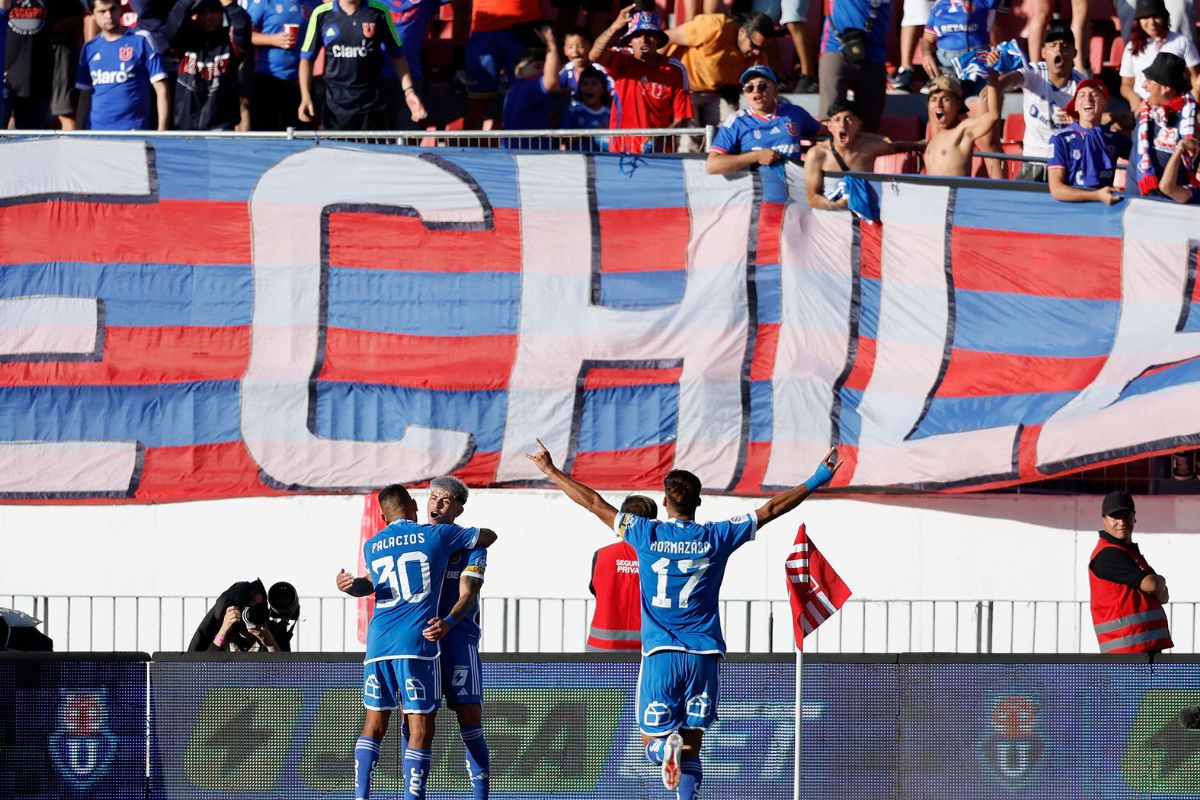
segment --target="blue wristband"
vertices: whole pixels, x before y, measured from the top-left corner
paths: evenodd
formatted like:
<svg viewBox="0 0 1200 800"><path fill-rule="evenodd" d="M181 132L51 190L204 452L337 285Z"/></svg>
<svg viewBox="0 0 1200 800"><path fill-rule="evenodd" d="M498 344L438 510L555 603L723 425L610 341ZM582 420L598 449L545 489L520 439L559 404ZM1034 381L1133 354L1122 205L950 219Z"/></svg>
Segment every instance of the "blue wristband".
<svg viewBox="0 0 1200 800"><path fill-rule="evenodd" d="M448 615L443 621L446 623L449 628L453 628L461 620L455 619L452 615Z"/></svg>
<svg viewBox="0 0 1200 800"><path fill-rule="evenodd" d="M803 485L812 492L828 483L833 476L833 471L822 462L810 478L805 481Z"/></svg>

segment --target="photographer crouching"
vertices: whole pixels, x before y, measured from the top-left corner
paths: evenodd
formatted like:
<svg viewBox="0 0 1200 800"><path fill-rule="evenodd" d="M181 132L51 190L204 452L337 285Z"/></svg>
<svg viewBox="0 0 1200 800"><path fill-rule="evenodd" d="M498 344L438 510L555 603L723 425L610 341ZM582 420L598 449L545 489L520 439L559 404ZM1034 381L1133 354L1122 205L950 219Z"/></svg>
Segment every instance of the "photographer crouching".
<svg viewBox="0 0 1200 800"><path fill-rule="evenodd" d="M299 614L298 596L294 587L289 583L281 581L272 585L268 592L260 580L236 582L221 594L196 630L188 647L188 652L268 652L289 651L294 626Z"/></svg>

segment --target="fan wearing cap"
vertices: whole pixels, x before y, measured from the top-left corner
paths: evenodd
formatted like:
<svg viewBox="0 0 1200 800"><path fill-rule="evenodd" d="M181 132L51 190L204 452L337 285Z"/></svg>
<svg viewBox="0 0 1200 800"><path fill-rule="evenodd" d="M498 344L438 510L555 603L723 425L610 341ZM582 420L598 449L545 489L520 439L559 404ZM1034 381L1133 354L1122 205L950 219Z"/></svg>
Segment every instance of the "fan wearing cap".
<svg viewBox="0 0 1200 800"><path fill-rule="evenodd" d="M1103 530L1089 560L1090 606L1101 653L1155 653L1173 646L1163 605L1170 600L1165 578L1153 570L1132 540L1136 520L1134 500L1130 494L1118 490L1105 496L1102 505Z"/></svg>
<svg viewBox="0 0 1200 800"><path fill-rule="evenodd" d="M635 4L623 8L610 27L598 35L589 54L590 60L606 67L613 82L615 93L611 116L611 127L615 129L684 127L692 117L686 68L678 61L662 55L657 51L667 45L667 36L655 12L638 11ZM610 150L614 152L636 153L653 152L657 144L647 136L613 136L610 142ZM610 49L609 42L623 30L620 41L624 49ZM668 137L663 137L660 150L670 150L673 146Z"/></svg>
<svg viewBox="0 0 1200 800"><path fill-rule="evenodd" d="M718 130L710 147L705 167L710 174L727 174L755 165L769 165L782 158L799 160L804 148L802 139L813 139L823 131L822 125L805 110L779 96L779 81L774 72L767 66L754 66L744 71L739 79L749 106L729 116Z"/></svg>
<svg viewBox="0 0 1200 800"><path fill-rule="evenodd" d="M1097 201L1110 205L1121 200L1112 187L1119 157L1128 157L1132 145L1127 137L1110 131L1102 122L1108 103L1108 92L1102 80L1092 78L1081 81L1065 110L1076 121L1051 137L1051 155L1047 163L1048 178L1051 195L1057 200L1070 202Z"/></svg>
<svg viewBox="0 0 1200 800"><path fill-rule="evenodd" d="M1200 56L1191 37L1170 30L1170 16L1162 0L1138 0L1135 13L1135 20L1122 57L1119 72L1121 79L1121 93L1128 101L1135 114L1149 96L1149 91L1145 84L1145 70L1153 64L1159 53L1170 53L1182 59L1187 69L1189 91L1198 91L1192 88L1200 77Z"/></svg>
<svg viewBox="0 0 1200 800"><path fill-rule="evenodd" d="M879 135L864 131L862 117L855 103L848 101L834 103L827 111L830 138L815 145L808 153L804 164L808 203L811 208L834 210L846 208L849 202L845 195L831 202L824 194L825 174L829 172L871 172L876 157L902 152L923 150L924 142L893 142Z"/></svg>
<svg viewBox="0 0 1200 800"><path fill-rule="evenodd" d="M1134 137L1135 151L1129 162L1127 186L1136 185L1141 195L1154 195L1158 193L1159 177L1179 141L1196 137L1196 101L1189 91L1190 86L1183 59L1171 53L1160 52L1144 73L1148 95L1138 114Z"/></svg>
<svg viewBox="0 0 1200 800"><path fill-rule="evenodd" d="M969 174L974 142L988 135L999 118L1000 101L996 86L996 74L992 72L984 89L981 102L975 106L973 116L967 116L960 82L955 78L941 76L931 81L927 104L931 133L925 150L927 174L934 176L965 177Z"/></svg>

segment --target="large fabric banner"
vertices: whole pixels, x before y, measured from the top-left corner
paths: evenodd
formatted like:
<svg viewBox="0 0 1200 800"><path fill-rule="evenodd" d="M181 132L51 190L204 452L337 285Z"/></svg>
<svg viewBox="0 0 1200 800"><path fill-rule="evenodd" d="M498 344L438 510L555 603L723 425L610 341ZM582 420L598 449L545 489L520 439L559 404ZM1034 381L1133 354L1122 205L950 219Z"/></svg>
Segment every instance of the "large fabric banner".
<svg viewBox="0 0 1200 800"><path fill-rule="evenodd" d="M1195 302L1200 208L1137 199L1113 206L1055 203L1047 194L970 182L953 186L917 181L878 183L882 220L874 225L807 207L799 168L709 176L701 160L395 148L249 140L60 138L0 142L0 501L154 502L282 493L355 491L454 472L473 485L531 485L541 476L524 455L539 437L574 476L602 488L654 487L672 465L695 471L708 490L755 494L803 481L832 445L844 461L834 489L962 490L1032 481L1083 467L1200 445L1200 313Z"/></svg>

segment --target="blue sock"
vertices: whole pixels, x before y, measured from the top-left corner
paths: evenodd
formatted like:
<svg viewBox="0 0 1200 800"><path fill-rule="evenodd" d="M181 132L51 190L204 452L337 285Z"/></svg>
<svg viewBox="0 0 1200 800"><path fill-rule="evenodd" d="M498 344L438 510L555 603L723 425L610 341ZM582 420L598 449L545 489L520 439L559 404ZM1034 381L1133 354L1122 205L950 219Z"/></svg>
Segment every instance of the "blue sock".
<svg viewBox="0 0 1200 800"><path fill-rule="evenodd" d="M370 737L360 736L356 744L354 752L355 770L355 792L354 797L358 800L365 800L369 798L371 774L380 756L381 741Z"/></svg>
<svg viewBox="0 0 1200 800"><path fill-rule="evenodd" d="M466 761L471 783L473 800L487 800L489 795L490 761L488 746L484 737L482 725L466 726L461 729L461 735L466 751Z"/></svg>
<svg viewBox="0 0 1200 800"><path fill-rule="evenodd" d="M409 747L404 750L402 765L402 777L405 788L404 800L425 800L426 794L426 786L429 776L431 761L431 750L423 750Z"/></svg>
<svg viewBox="0 0 1200 800"><path fill-rule="evenodd" d="M681 775L678 790L678 800L691 800L695 797L703 778L703 770L702 763L699 758L684 755L680 763Z"/></svg>
<svg viewBox="0 0 1200 800"><path fill-rule="evenodd" d="M663 748L665 744L665 738L655 738L646 744L645 749L645 754L648 761L657 766L661 766L663 762Z"/></svg>

